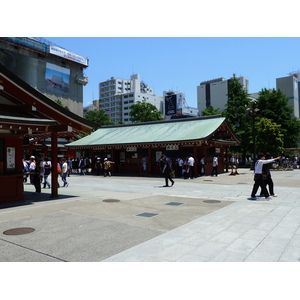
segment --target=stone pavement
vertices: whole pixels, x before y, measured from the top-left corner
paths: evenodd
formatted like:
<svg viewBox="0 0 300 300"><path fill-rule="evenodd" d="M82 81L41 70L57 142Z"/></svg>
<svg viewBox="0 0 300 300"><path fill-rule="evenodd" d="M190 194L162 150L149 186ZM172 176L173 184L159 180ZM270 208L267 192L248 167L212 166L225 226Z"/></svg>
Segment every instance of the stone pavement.
<svg viewBox="0 0 300 300"><path fill-rule="evenodd" d="M253 172L247 169L239 169L240 175L230 176L228 172L215 177L206 176L190 180L176 179L173 187L163 188L164 178L134 177L106 177L90 175L83 176L73 175L68 178L69 187L59 189L59 197L55 199L51 198L49 189L42 189L41 195L34 195L34 187L28 183L24 185L26 201L20 205L0 205L0 262L51 262L60 261L83 262L242 262L297 262L300 258L300 170L284 171L273 171L272 176L275 186L275 192L279 196L268 201L264 197L254 201L249 199L253 183ZM9 229L16 233L19 228L35 230L30 233L11 235Z"/></svg>

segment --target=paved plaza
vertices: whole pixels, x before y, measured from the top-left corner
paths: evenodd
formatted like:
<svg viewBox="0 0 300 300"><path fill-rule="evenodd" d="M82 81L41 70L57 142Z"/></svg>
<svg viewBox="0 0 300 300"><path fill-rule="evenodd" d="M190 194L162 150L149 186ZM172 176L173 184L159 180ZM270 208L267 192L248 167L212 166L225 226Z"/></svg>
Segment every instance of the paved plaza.
<svg viewBox="0 0 300 300"><path fill-rule="evenodd" d="M300 170L280 171L273 171L272 176L275 186L275 192L278 196L271 199L259 198L255 201L249 199L253 184L253 172L248 169L239 169L239 175L231 176L228 172L215 177L206 176L188 180L176 179L173 187L163 187L165 179L154 177L125 177L117 176L107 177L91 175L82 176L75 174L68 177L69 187L59 189L59 198L52 199L50 189L42 189L41 195L35 195L33 186L28 183L24 185L26 201L15 205L0 205L0 262L7 262L298 262L300 258Z"/></svg>

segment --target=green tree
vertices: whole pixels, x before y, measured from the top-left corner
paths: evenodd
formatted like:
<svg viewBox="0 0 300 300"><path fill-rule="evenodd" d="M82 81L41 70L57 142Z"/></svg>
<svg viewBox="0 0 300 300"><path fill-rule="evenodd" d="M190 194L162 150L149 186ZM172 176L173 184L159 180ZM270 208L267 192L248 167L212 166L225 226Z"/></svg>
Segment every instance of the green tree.
<svg viewBox="0 0 300 300"><path fill-rule="evenodd" d="M137 101L135 104L131 105L130 109L131 109L129 114L130 118L133 123L137 123L153 121L157 121L162 120L161 112L153 105L144 101L143 102Z"/></svg>
<svg viewBox="0 0 300 300"><path fill-rule="evenodd" d="M226 105L226 109L222 113L222 114L230 125L240 141L240 145L235 147L231 147L234 152L242 153L244 162L247 153L252 153L253 146L251 136L252 130L251 123L247 114L246 115L246 110L249 105L249 96L246 90L244 90L242 85L237 78L233 74L233 78L229 79L228 100Z"/></svg>
<svg viewBox="0 0 300 300"><path fill-rule="evenodd" d="M265 153L269 153L275 157L281 155L284 148L283 147L284 143L283 142L283 136L284 136L281 132L281 126L277 124L271 120L266 118L260 118L260 120L257 124L256 127L257 133L256 138L257 150L260 152Z"/></svg>
<svg viewBox="0 0 300 300"><path fill-rule="evenodd" d="M86 119L95 123L96 124L98 124L99 128L103 125L114 125L114 124L110 119L110 118L107 114L106 115L104 110L100 109L101 110L92 110L87 112L85 116L85 120Z"/></svg>
<svg viewBox="0 0 300 300"><path fill-rule="evenodd" d="M268 118L277 124L281 126L281 131L283 135L284 148L290 148L297 147L299 142L300 126L300 122L293 114L293 109L288 103L288 98L279 90L270 90L264 89L259 93L258 102L258 106L257 106L260 110L260 117Z"/></svg>
<svg viewBox="0 0 300 300"><path fill-rule="evenodd" d="M219 110L218 112L219 108L216 109L211 105L209 106L202 111L201 114L203 116L217 115L220 114Z"/></svg>

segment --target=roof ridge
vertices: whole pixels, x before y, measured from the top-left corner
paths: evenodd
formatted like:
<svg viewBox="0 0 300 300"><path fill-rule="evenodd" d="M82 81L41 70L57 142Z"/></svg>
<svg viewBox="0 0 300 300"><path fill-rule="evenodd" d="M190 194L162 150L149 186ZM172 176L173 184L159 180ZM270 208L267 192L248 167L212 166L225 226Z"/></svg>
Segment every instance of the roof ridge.
<svg viewBox="0 0 300 300"><path fill-rule="evenodd" d="M111 128L128 127L133 126L148 125L157 124L174 123L181 122L196 121L209 119L218 118L226 118L219 114L217 115L204 116L198 117L194 117L178 119L174 119L157 121L153 121L137 123L125 124L107 125L101 126L101 128Z"/></svg>

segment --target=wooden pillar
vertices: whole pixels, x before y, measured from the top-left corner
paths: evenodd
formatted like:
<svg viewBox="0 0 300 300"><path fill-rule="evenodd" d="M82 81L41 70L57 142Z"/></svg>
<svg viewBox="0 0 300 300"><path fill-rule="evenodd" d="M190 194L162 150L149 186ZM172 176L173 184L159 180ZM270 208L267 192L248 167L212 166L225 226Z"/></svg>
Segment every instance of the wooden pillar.
<svg viewBox="0 0 300 300"><path fill-rule="evenodd" d="M58 157L58 148L57 146L58 138L57 132L53 131L51 134L51 147L52 151L51 164L52 165L51 172L51 197L54 198L58 196L58 174L57 169Z"/></svg>

